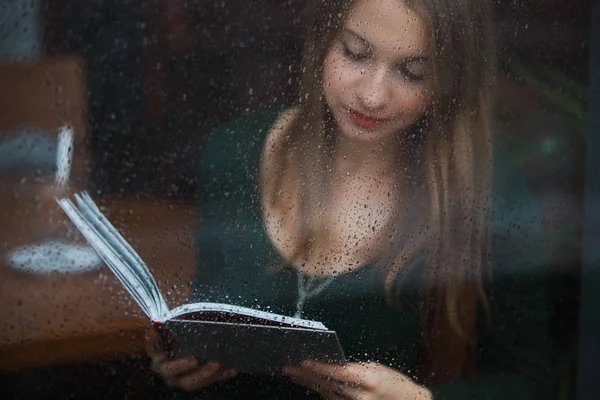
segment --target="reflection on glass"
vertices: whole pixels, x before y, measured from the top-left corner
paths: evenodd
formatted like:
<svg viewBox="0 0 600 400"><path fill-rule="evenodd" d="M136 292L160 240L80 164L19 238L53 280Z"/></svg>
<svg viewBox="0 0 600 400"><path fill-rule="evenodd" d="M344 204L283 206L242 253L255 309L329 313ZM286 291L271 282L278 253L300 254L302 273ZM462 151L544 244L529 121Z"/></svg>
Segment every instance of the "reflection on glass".
<svg viewBox="0 0 600 400"><path fill-rule="evenodd" d="M122 393L152 393L155 397L256 398L394 398L570 398L573 384L581 215L583 135L586 129L587 5L567 2L541 9L530 2L374 0L259 1L251 11L236 2L159 1L140 4L128 1L91 2L86 8L66 0L53 0L46 11L48 54L74 53L84 61L89 111L87 121L93 181L83 185L100 204L115 204L108 217L148 265L170 307L193 302L214 302L315 321L335 331L348 361L342 365L322 361L283 364L272 374L254 374L215 359L173 357L162 333L136 314L138 309L104 268L77 282L82 289L106 291L94 311L104 319L80 321L81 358L64 355L72 370L49 358L50 372L40 372L41 363L29 358L31 370L14 375L26 379L28 373L55 381L61 374L86 377L93 370L87 362L127 354L125 362L110 361L94 379L99 388L106 384L108 366L115 366L129 386ZM293 343L271 339L269 350L292 353ZM185 240L180 223L169 225L171 218L184 221L194 233L193 244ZM192 329L185 335L205 347L214 344ZM196 261L178 262L184 247L196 252ZM192 203L200 218L174 215ZM259 349L267 339L258 333L247 341ZM66 393L87 393L68 377L73 386ZM37 345L47 342L24 330ZM25 319L13 318L13 325L26 326ZM76 335L64 328L65 343Z"/></svg>

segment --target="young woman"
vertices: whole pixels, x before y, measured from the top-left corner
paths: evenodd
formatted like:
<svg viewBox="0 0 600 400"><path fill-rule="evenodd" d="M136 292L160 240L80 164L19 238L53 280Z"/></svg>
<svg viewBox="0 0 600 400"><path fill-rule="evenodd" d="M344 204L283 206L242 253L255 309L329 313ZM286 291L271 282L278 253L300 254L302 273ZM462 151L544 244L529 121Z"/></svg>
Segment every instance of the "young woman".
<svg viewBox="0 0 600 400"><path fill-rule="evenodd" d="M200 179L202 219L198 231L200 262L195 288L197 300L228 302L321 321L336 331L351 362L343 367L312 362L283 368L285 379L241 376L214 363L200 365L194 360L166 360L155 331L149 333L149 349L154 367L170 385L219 397L304 397L317 394L332 399L547 398L549 356L543 246L539 214L522 178L493 144L491 124L493 108L494 59L489 2L482 0L324 0L310 2L307 8L309 19L303 59L301 95L296 106L282 110L260 110L217 129L203 155Z"/></svg>

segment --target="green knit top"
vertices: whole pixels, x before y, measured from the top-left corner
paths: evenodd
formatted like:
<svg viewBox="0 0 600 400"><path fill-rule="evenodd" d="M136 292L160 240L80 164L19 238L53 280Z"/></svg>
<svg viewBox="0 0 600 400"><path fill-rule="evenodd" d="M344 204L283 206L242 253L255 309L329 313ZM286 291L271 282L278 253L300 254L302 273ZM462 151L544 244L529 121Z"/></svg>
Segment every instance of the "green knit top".
<svg viewBox="0 0 600 400"><path fill-rule="evenodd" d="M540 212L523 176L509 161L509 157L498 149L494 156L493 207L492 235L493 277L487 288L493 305L493 330L481 330L478 342L478 376L473 382L449 382L431 387L436 399L548 399L550 388L551 344L549 334L549 298L546 269L548 249L542 229ZM197 273L193 281L195 301L216 301L246 306L293 316L299 306L298 272L292 267L281 268L281 259L267 235L262 218L258 182L258 170L264 141L280 110L265 109L252 112L218 127L213 132L201 156L199 178L199 204L201 216L196 233L199 256ZM349 360L376 361L390 366L410 376L414 370L421 338L421 316L424 282L424 257L420 256L404 268L397 292L401 299L392 307L386 301L382 279L374 265L365 265L349 273L339 275L319 293L307 299L303 307L302 317L323 322L327 327L336 331ZM307 398L315 395L281 377L240 376L233 380L198 391L202 398Z"/></svg>

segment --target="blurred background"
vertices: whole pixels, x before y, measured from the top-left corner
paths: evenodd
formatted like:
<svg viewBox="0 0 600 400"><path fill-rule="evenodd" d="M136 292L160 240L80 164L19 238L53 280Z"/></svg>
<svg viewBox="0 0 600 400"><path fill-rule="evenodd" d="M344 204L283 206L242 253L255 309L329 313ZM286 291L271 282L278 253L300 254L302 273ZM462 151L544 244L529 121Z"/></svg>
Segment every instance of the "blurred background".
<svg viewBox="0 0 600 400"><path fill-rule="evenodd" d="M66 124L72 128L73 154L69 190L86 189L107 199L105 204L120 229L140 244L143 258L152 256L156 265L178 253L177 263L194 266L193 244L180 235L170 241L159 233L192 232L197 191L195 172L207 136L215 126L246 111L272 105L290 104L295 100L302 43L302 0L5 0L0 5L0 191L1 203L0 250L7 252L16 245L38 240L49 232L55 235L57 215L49 205L55 192L45 193L43 186L56 172L56 133ZM557 393L567 399L572 395L576 354L586 135L591 15L590 0L496 0L496 10L501 92L497 111L498 136L527 177L543 211L544 222L552 244L557 298L554 307L555 340L568 342L568 350L557 358ZM123 292L113 299L106 288L91 293L87 285L111 278L94 271L68 278L29 276L3 267L4 284L0 290L0 343L2 378L9 396L20 397L48 388L61 394L63 378L72 383L74 374L94 377L92 387L101 392L110 380L121 379L125 384L110 390L127 392L129 385L148 381L142 343L144 319L137 314L124 316L129 301ZM185 281L191 270L182 268L175 279L165 269L155 271L163 286L170 289ZM64 305L68 318L40 306L47 298ZM55 296L54 289L68 285L76 291ZM144 223L141 210L157 217ZM27 204L27 190L35 192L34 201ZM158 236L162 250L152 253ZM175 290L173 301L186 295ZM24 190L24 180L35 185ZM82 384L81 394L92 393ZM26 217L38 225L24 224Z"/></svg>
<svg viewBox="0 0 600 400"><path fill-rule="evenodd" d="M87 124L93 168L93 184L104 192L150 193L157 196L192 199L196 190L194 180L195 162L207 134L215 125L248 109L294 101L295 97L301 46L301 12L304 0L213 1L169 0L89 0L82 2L70 0L10 0L23 6L16 17L24 35L12 35L11 43L40 57L55 58L73 55L81 59L84 67L87 102ZM504 76L502 111L511 116L524 108L549 125L541 127L515 123L510 133L522 140L551 134L550 129L582 129L587 88L590 3L585 0L496 0L500 60ZM540 115L545 112L558 118L556 111L562 114L565 126L555 124Z"/></svg>

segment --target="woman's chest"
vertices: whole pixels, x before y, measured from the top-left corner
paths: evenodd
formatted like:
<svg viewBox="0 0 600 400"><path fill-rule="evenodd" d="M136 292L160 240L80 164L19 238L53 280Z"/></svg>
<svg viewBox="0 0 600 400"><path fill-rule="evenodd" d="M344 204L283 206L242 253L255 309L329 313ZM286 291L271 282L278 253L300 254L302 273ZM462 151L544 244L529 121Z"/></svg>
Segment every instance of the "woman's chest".
<svg viewBox="0 0 600 400"><path fill-rule="evenodd" d="M304 255L303 262L306 271L318 274L327 273L331 270L339 271L348 266L360 266L372 260L381 248L382 242L386 236L390 223L397 213L396 200L392 187L369 179L363 180L356 178L334 185L323 193L320 201L314 201L310 204L302 204L300 188L290 183L280 194L287 199L284 206L276 207L265 202L264 211L264 221L267 234L272 243L285 260L293 260L303 239L311 238L313 251L308 255ZM312 266L327 264L327 271L318 271Z"/></svg>
<svg viewBox="0 0 600 400"><path fill-rule="evenodd" d="M410 365L416 354L415 344L418 340L419 313L416 287L407 287L403 294L399 311L390 306L387 300L384 285L379 272L374 265L366 265L351 272L344 273L335 278L321 291L302 299L298 271L289 266L284 266L281 257L266 234L261 219L244 219L238 217L227 223L219 237L219 246L222 256L220 265L214 265L221 271L211 284L219 294L219 300L292 316L302 307L302 318L320 321L336 331L348 357L356 360L373 359L400 367ZM401 365L395 364L401 360Z"/></svg>

